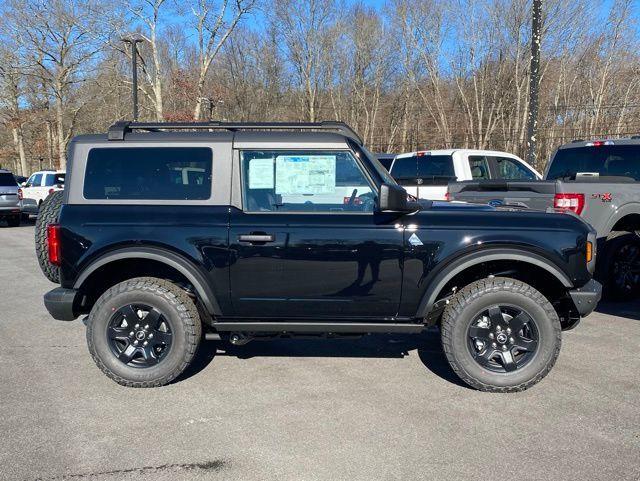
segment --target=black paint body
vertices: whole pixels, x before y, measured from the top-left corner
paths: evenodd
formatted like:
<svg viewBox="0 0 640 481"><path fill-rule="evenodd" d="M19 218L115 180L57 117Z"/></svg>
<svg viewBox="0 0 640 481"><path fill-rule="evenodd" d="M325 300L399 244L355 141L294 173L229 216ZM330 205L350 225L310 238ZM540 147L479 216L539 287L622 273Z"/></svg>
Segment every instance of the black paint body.
<svg viewBox="0 0 640 481"><path fill-rule="evenodd" d="M583 287L591 278L585 259L585 247L591 228L572 215L524 211L497 210L486 206L435 203L415 214L365 213L292 214L245 213L234 207L223 206L119 205L65 205L61 213L62 247L61 286L82 291L81 279L83 271L101 257L124 248L148 246L176 254L205 279L216 301L215 319L242 320L362 320L382 322L409 322L426 316L419 308L433 282L461 257L479 255L489 249L508 248L537 255L569 279L567 290ZM248 234L273 235L273 241L262 243L240 242L239 236Z"/></svg>

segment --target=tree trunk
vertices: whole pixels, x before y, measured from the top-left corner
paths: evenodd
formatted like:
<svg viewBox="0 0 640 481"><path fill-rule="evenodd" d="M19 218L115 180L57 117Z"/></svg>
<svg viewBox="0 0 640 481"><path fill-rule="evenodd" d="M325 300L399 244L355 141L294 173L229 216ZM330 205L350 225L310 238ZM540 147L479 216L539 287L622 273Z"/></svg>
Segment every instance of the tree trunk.
<svg viewBox="0 0 640 481"><path fill-rule="evenodd" d="M22 125L18 124L19 125L14 126L12 130L14 143L14 147L18 156L19 162L19 175L28 176L28 170L27 161L24 148L23 135Z"/></svg>
<svg viewBox="0 0 640 481"><path fill-rule="evenodd" d="M64 170L66 169L66 146L64 129L63 120L63 110L62 99L58 97L55 103L56 119L56 123L58 146L58 159L59 169Z"/></svg>

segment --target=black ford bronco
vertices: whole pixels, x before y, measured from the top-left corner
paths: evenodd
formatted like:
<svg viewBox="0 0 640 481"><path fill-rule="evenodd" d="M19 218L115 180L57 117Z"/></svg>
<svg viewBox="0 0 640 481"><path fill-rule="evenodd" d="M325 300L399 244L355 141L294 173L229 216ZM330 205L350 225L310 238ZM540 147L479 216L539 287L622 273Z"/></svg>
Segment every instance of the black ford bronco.
<svg viewBox="0 0 640 481"><path fill-rule="evenodd" d="M356 133L343 123L330 122L307 124L209 122L180 124L118 122L106 134L77 136L70 145L66 190L48 197L36 226L37 251L45 275L62 285L45 294L45 305L54 318L67 321L86 314L88 348L100 369L117 383L135 387L161 386L175 379L190 364L202 339L223 339L238 345L254 338L306 335L339 336L373 333L419 333L431 325L440 327L444 352L454 371L468 384L481 390L506 392L526 389L544 377L555 363L561 345L561 330L571 328L594 309L600 297L600 285L591 278L595 263L595 231L575 215L412 200L362 144Z"/></svg>

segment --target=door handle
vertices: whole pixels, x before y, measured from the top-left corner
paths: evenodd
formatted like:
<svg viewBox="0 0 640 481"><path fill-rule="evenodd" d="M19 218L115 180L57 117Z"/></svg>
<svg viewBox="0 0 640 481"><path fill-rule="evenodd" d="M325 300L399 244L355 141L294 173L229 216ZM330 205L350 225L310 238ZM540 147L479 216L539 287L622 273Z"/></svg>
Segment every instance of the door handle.
<svg viewBox="0 0 640 481"><path fill-rule="evenodd" d="M243 234L238 237L239 242L254 243L260 243L275 242L275 236L271 234Z"/></svg>

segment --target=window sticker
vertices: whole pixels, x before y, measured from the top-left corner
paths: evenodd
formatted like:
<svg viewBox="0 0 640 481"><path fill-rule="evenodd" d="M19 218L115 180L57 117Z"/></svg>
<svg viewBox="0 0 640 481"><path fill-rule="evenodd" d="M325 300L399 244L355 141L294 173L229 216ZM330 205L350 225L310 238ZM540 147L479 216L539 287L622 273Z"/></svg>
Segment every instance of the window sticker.
<svg viewBox="0 0 640 481"><path fill-rule="evenodd" d="M276 157L276 194L330 194L335 193L336 185L336 155L283 155Z"/></svg>
<svg viewBox="0 0 640 481"><path fill-rule="evenodd" d="M255 158L250 160L249 167L249 189L274 189L274 179L273 158L269 158L263 159Z"/></svg>

